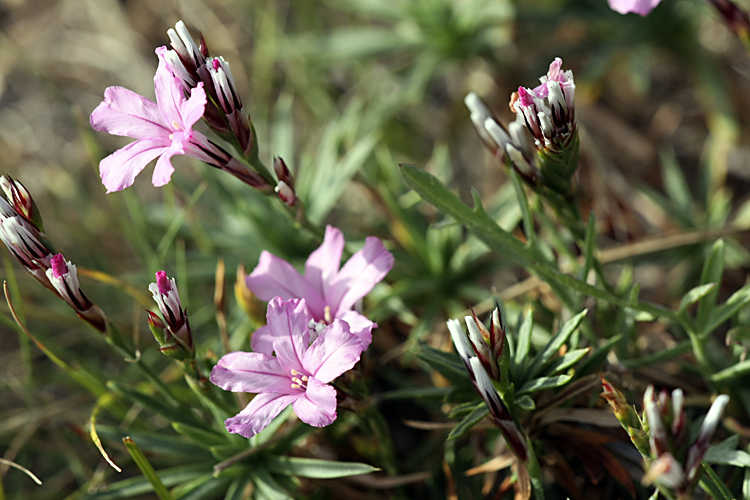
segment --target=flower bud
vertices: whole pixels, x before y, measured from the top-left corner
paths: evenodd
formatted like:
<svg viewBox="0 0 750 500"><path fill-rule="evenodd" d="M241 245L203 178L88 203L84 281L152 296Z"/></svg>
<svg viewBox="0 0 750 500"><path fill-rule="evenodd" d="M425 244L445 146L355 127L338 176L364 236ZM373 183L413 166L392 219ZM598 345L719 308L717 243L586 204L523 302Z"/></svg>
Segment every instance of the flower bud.
<svg viewBox="0 0 750 500"><path fill-rule="evenodd" d="M106 332L108 320L101 309L90 301L81 290L77 276L76 266L64 259L63 255L58 253L51 258L50 263L50 268L46 270L46 276L58 294L69 306L73 308L77 315L90 324L101 333Z"/></svg>
<svg viewBox="0 0 750 500"><path fill-rule="evenodd" d="M3 175L0 179L0 185L5 193L7 200L13 207L17 213L42 232L43 229L41 215L33 199L27 189L20 182L15 180L8 175Z"/></svg>
<svg viewBox="0 0 750 500"><path fill-rule="evenodd" d="M291 172L284 161L281 157L274 157L273 162L273 167L278 180L283 182L287 185L292 188L294 187L294 180L293 176Z"/></svg>
<svg viewBox="0 0 750 500"><path fill-rule="evenodd" d="M279 195L279 198L287 205L291 207L295 205L297 199L294 191L292 187L287 184L283 181L279 181L274 191Z"/></svg>
<svg viewBox="0 0 750 500"><path fill-rule="evenodd" d="M205 66L212 81L218 104L224 113L230 128L239 142L241 148L245 153L249 153L254 145L253 133L247 116L244 110L242 101L240 97L228 62L222 56L206 60Z"/></svg>
<svg viewBox="0 0 750 500"><path fill-rule="evenodd" d="M182 309L178 292L174 280L167 277L166 272L162 270L156 273L156 283L149 284L149 290L158 306L164 320L169 336L165 331L163 343L159 342L161 347L168 347L171 351L170 336L189 357L194 357L194 348L193 341L186 311ZM157 332L154 337L159 341L159 333Z"/></svg>
<svg viewBox="0 0 750 500"><path fill-rule="evenodd" d="M572 178L577 168L580 144L577 129L574 100L575 86L572 71L562 71L562 59L556 57L549 67L547 75L540 78L541 84L532 90L522 87L511 98L511 108L516 114L516 121L527 129L532 136L540 159L539 163L545 185L564 196L569 195L572 189Z"/></svg>

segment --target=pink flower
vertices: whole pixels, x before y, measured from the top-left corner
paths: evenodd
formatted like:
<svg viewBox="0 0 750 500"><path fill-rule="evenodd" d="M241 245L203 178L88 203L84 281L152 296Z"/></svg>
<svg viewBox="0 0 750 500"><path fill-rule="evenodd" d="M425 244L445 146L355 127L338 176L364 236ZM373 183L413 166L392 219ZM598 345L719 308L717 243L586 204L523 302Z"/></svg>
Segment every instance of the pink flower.
<svg viewBox="0 0 750 500"><path fill-rule="evenodd" d="M321 329L309 328L312 318L304 300L283 300L277 296L269 304L267 314L268 327L271 331L275 356L254 352L235 352L223 356L210 374L210 381L223 389L235 392L259 393L238 415L225 420L226 431L240 434L248 438L260 432L285 408L291 404L298 417L303 421L315 427L330 425L336 418L336 390L328 383L355 365L360 358L363 348L359 339L352 335L346 322L337 320Z"/></svg>
<svg viewBox="0 0 750 500"><path fill-rule="evenodd" d="M371 331L376 324L352 309L356 302L370 292L374 286L384 278L393 266L394 258L377 237L367 237L364 248L352 256L343 267L339 269L345 242L343 235L339 229L328 225L322 245L310 255L306 262L304 276L300 275L292 265L266 251L262 251L259 263L246 280L248 288L259 298L267 301L275 297L283 299L304 298L312 318L317 322L331 324L336 319L344 320L353 334L361 341L365 350L370 345L372 337ZM273 351L273 333L269 327L263 327L254 333L252 339L252 350L270 355Z"/></svg>
<svg viewBox="0 0 750 500"><path fill-rule="evenodd" d="M93 129L138 139L100 161L100 175L108 193L124 189L132 185L136 176L154 159L159 157L152 178L153 185L158 187L168 183L174 170L170 160L176 154L188 155L201 159L198 143L205 142L201 134L192 130L193 125L202 117L207 100L201 83L191 90L191 98L185 99L182 85L167 68L163 58L159 58L159 64L154 80L156 103L129 90L121 87L110 87L105 90L104 100L91 114L90 121ZM165 48L157 48L157 53Z"/></svg>
<svg viewBox="0 0 750 500"><path fill-rule="evenodd" d="M636 13L642 16L646 16L659 4L661 0L608 0L610 8L621 14L631 13Z"/></svg>

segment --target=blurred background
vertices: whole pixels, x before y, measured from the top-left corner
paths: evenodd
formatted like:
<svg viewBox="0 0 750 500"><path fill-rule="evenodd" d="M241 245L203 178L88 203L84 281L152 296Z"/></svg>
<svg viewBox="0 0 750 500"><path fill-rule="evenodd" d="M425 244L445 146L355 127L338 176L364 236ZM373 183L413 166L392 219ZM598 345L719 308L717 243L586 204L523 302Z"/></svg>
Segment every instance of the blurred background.
<svg viewBox="0 0 750 500"><path fill-rule="evenodd" d="M746 281L750 219L750 56L709 5L699 0L666 0L648 17L616 14L604 0L389 0L258 1L2 0L0 4L0 169L25 184L42 212L47 236L77 266L107 275L80 277L84 289L140 346L143 354L167 381L180 376L154 351L143 308L150 307L147 286L159 268L176 277L200 352L218 347L213 296L217 259L225 260L229 290L239 262L252 269L262 248L299 264L317 244L309 235L297 232L276 204L226 174L180 156L170 185L158 190L149 183L152 165L124 192L106 195L98 175L98 160L130 141L91 130L88 119L108 86L123 86L153 99L154 48L169 43L166 31L182 18L196 38L201 31L212 54L228 60L258 134L261 159L282 156L298 178L298 192L313 222L341 226L352 240L373 234L384 239L396 256L396 267L370 303L381 326L368 358L376 392L396 387L405 372L414 386L440 384L406 354L415 338L448 350L444 319L529 277L454 228L435 229L436 213L405 186L396 165L410 162L434 172L467 199L476 188L502 227L515 229L521 217L505 169L484 150L462 101L467 92L477 92L505 123L513 118L507 102L519 85L534 87L555 56L575 73L577 110L582 148L579 181L582 213L593 211L612 277L631 267L645 298L675 308L683 292L697 284L707 248L719 235L727 235L727 271L720 292L721 301ZM29 468L44 481L41 487L16 470L0 465L6 498L57 499L107 483L113 474L91 443L86 426L95 402L18 331L3 303L0 330L0 456ZM2 278L8 282L16 310L39 340L62 358L109 379L131 377L131 368L64 305L36 282L3 250ZM414 493L439 498L446 490L441 463L446 452L443 435L406 427L404 419L441 420L440 407L398 403L382 407L406 456L404 473L431 470L434 474ZM633 337L638 351L651 352L676 342L662 324L640 326ZM230 331L235 348L245 347L252 325L228 294ZM649 368L650 379L680 376L678 364ZM554 308L539 285L525 289L526 299ZM114 459L127 462L121 445L109 444ZM591 490L586 498L606 498L610 487ZM357 453L339 450L338 457L363 460ZM455 461L471 465L474 459L465 451ZM338 498L358 498L349 490L340 490ZM148 418L133 406L131 419ZM123 474L138 475L131 466Z"/></svg>

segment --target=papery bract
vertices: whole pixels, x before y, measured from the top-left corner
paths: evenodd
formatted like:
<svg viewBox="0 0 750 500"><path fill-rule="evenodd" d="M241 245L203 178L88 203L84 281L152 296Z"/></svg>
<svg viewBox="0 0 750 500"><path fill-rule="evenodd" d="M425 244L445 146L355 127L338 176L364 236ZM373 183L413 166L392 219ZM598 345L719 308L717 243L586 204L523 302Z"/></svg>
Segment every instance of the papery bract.
<svg viewBox="0 0 750 500"><path fill-rule="evenodd" d="M210 377L211 382L224 389L234 392L259 393L239 414L226 420L225 425L229 432L238 433L249 438L261 431L286 407L291 404L298 417L303 421L313 426L320 427L331 424L336 418L336 390L328 383L354 366L360 358L363 346L359 339L351 334L347 322L335 320L324 328L312 342L308 326L312 318L305 301L296 299L285 301L277 297L269 302L267 314L268 327L271 331L273 356L258 352L233 352L222 357L212 371Z"/></svg>
<svg viewBox="0 0 750 500"><path fill-rule="evenodd" d="M348 323L351 333L360 339L365 349L370 345L372 336L371 331L376 324L352 309L356 302L370 292L374 286L384 278L391 269L394 259L378 238L368 237L363 248L352 256L340 270L339 268L345 242L343 235L339 229L328 225L322 245L310 255L306 263L304 275L300 275L290 263L266 251L262 251L259 263L247 279L248 288L262 300L269 300L274 297L285 299L304 298L313 320L330 324L336 319L341 319ZM268 328L264 327L254 333L252 339L252 350L270 355L273 350L273 337Z"/></svg>

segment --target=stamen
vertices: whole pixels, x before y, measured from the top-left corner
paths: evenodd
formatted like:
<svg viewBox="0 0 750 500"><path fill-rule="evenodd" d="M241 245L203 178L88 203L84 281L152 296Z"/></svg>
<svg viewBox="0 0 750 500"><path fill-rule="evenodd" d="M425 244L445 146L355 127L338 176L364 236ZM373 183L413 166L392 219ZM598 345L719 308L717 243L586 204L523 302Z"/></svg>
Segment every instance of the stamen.
<svg viewBox="0 0 750 500"><path fill-rule="evenodd" d="M324 319L327 324L331 324L332 322L332 317L331 310L330 306L325 306L324 313Z"/></svg>
<svg viewBox="0 0 750 500"><path fill-rule="evenodd" d="M291 373L293 376L298 374L301 373L295 370L297 369L292 369L291 372Z"/></svg>

